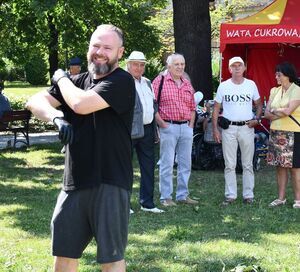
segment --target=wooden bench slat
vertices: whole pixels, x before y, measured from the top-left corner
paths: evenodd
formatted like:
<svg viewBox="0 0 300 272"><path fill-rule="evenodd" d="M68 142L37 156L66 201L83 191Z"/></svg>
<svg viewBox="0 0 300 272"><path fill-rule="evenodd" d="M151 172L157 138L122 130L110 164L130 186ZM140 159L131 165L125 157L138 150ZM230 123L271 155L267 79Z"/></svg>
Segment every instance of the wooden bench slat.
<svg viewBox="0 0 300 272"><path fill-rule="evenodd" d="M0 131L4 131L13 132L14 134L14 142L13 147L15 148L17 142L21 142L27 144L25 145L29 146L29 121L31 117L31 112L27 110L14 110L12 111L4 112L3 116L0 119ZM20 133L25 137L25 140L17 138L19 132Z"/></svg>

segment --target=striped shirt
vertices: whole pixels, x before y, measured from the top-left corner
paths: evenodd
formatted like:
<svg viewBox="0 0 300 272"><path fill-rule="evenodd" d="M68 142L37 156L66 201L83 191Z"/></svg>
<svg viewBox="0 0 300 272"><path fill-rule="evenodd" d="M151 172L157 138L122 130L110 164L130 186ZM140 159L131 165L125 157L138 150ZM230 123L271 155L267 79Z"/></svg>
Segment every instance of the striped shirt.
<svg viewBox="0 0 300 272"><path fill-rule="evenodd" d="M190 121L192 112L194 112L196 107L194 99L194 90L191 84L187 79L181 78L182 83L180 87L178 87L169 72L165 76L160 98L159 106L158 111L160 116L163 120L182 121ZM158 95L158 91L162 76L160 75L153 80L152 84L156 100Z"/></svg>

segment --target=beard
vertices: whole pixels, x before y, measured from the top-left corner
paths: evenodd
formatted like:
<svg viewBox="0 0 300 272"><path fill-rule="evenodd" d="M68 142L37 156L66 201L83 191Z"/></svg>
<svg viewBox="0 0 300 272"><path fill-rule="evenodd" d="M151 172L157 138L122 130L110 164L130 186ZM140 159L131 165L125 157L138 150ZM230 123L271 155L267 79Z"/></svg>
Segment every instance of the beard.
<svg viewBox="0 0 300 272"><path fill-rule="evenodd" d="M114 59L108 61L107 63L103 64L96 64L92 62L91 57L88 61L88 70L91 74L96 75L104 75L110 73L114 69L117 62L118 62L118 58L114 58Z"/></svg>

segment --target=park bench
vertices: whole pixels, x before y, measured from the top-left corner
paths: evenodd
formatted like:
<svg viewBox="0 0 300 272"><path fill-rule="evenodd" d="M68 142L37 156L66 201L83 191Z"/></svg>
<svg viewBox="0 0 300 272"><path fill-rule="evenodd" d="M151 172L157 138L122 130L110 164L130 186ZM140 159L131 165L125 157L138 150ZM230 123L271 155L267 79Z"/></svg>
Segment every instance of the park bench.
<svg viewBox="0 0 300 272"><path fill-rule="evenodd" d="M29 121L31 117L31 112L27 110L15 110L11 111L5 112L4 113L0 119L0 132L13 132L14 134L14 138L13 147L15 148L17 143L23 143L27 146L29 146ZM20 134L25 137L25 139L21 138L17 138Z"/></svg>

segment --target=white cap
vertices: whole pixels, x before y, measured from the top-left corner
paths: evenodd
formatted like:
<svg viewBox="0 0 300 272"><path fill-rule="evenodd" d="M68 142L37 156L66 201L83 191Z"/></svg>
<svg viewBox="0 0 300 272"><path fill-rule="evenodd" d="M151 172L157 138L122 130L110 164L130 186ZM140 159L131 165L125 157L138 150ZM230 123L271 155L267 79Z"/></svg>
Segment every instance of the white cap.
<svg viewBox="0 0 300 272"><path fill-rule="evenodd" d="M126 61L128 62L129 61L135 61L142 62L146 62L146 60L145 56L142 52L138 51L132 51L132 52Z"/></svg>
<svg viewBox="0 0 300 272"><path fill-rule="evenodd" d="M199 91L198 91L194 93L194 99L197 106L201 101L203 98L203 93Z"/></svg>
<svg viewBox="0 0 300 272"><path fill-rule="evenodd" d="M229 67L234 63L236 62L241 63L244 65L244 62L242 58L240 57L234 57L230 59L229 62Z"/></svg>

